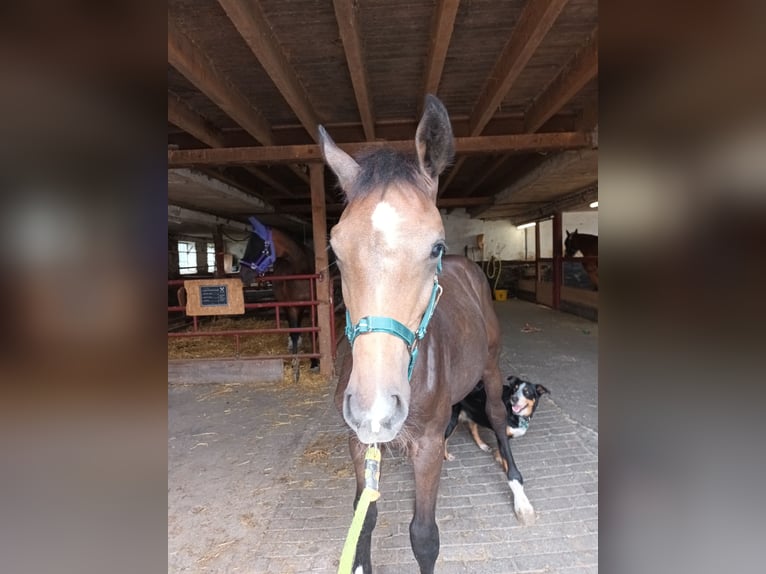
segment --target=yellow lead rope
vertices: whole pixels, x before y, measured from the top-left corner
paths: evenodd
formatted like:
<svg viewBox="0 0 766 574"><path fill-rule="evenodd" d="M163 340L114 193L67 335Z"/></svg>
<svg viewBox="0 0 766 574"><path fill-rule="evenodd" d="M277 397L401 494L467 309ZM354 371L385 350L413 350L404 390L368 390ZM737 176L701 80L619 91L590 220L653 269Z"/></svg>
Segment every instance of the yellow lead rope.
<svg viewBox="0 0 766 574"><path fill-rule="evenodd" d="M339 565L338 574L351 574L359 537L370 503L375 501L380 497L379 486L381 453L376 445L371 445L367 450L365 456L365 487L361 493L343 549Z"/></svg>

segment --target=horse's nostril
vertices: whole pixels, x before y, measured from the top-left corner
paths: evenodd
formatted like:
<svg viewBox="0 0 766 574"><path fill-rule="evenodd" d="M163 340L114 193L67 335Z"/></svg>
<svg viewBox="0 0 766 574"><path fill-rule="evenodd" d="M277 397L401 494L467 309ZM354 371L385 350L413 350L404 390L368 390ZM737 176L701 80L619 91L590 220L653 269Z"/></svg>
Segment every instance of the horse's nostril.
<svg viewBox="0 0 766 574"><path fill-rule="evenodd" d="M396 394L392 396L394 404L394 410L397 411L401 409L403 405L402 400L400 395Z"/></svg>
<svg viewBox="0 0 766 574"><path fill-rule="evenodd" d="M354 413L352 409L352 393L346 392L344 396L343 409L344 416L349 423L353 426L358 426L359 422L358 418L354 416Z"/></svg>

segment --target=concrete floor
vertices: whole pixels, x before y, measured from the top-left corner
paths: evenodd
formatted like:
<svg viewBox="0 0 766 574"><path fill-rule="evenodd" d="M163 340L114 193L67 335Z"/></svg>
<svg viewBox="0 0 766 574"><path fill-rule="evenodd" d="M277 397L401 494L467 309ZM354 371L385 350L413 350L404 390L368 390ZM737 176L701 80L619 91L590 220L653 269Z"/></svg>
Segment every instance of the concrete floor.
<svg viewBox="0 0 766 574"><path fill-rule="evenodd" d="M335 572L351 514L354 486L343 421L330 402L334 386L296 389L284 384L254 384L238 386L200 385L169 386L168 501L168 572L231 572L262 573ZM484 574L550 572L581 574L597 572L598 495L597 358L598 324L519 300L495 303L504 328L503 372L545 384L553 394L544 397L525 437L512 441L513 454L525 478L526 491L539 516L535 526L521 528L512 513L512 498L501 471L491 455L478 450L461 424L450 441L450 450L458 460L444 463L437 514L441 535L441 550L436 572L472 572ZM379 522L373 537L373 561L379 574L418 571L409 544L408 529L414 496L411 465L399 453L386 452L383 459ZM521 332L525 325L539 331Z"/></svg>

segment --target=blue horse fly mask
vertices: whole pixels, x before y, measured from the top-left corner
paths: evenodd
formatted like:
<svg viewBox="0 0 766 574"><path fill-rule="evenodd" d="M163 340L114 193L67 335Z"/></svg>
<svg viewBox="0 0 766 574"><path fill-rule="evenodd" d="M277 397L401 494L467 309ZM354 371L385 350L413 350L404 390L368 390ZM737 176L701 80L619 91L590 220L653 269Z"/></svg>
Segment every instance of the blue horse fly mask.
<svg viewBox="0 0 766 574"><path fill-rule="evenodd" d="M418 343L425 336L428 325L434 313L437 304L442 293L442 288L438 281L438 277L442 270L442 253L439 256L431 294L429 301L418 328L415 333L400 322L390 317L372 316L364 316L353 326L349 314L346 310L346 328L345 333L352 347L356 338L360 335L376 332L388 333L402 339L406 344L410 354L410 359L408 369L408 380L411 380L414 367L418 354Z"/></svg>
<svg viewBox="0 0 766 574"><path fill-rule="evenodd" d="M252 229L251 235L246 248L245 254L240 260L240 265L245 265L260 275L264 275L274 264L276 260L276 255L274 245L272 239L272 229L251 216L249 219Z"/></svg>

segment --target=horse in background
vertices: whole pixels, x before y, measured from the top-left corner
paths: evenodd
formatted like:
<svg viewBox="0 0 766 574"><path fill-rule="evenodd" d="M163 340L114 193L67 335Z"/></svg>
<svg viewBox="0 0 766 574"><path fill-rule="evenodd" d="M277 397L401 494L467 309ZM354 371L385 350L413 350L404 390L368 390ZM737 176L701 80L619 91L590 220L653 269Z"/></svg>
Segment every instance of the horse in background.
<svg viewBox="0 0 766 574"><path fill-rule="evenodd" d="M483 378L487 392L487 414L497 439L517 517L522 523L531 523L536 515L523 489L523 479L514 462L506 431L506 409L502 400L503 382L499 367L502 338L488 283L481 269L466 257L445 254L445 229L436 203L439 176L453 157L454 141L447 111L439 100L429 94L416 132L415 155L383 148L356 160L338 147L320 126L320 145L325 161L338 178L347 203L338 224L332 229L330 242L341 274L342 289L347 311L346 335L351 346L342 363L334 401L350 429L349 445L357 482L355 508L365 487L365 452L369 444L392 442L405 448L414 466L415 508L409 531L412 549L422 573L432 574L439 551L439 530L434 516L444 455L444 432L451 418L452 405L459 403ZM371 502L364 520L352 568L355 574L371 572L371 536L377 520L377 502ZM498 510L498 520L505 520L505 511Z"/></svg>
<svg viewBox="0 0 766 574"><path fill-rule="evenodd" d="M588 275L594 290L598 291L598 236L590 234L580 234L576 228L571 234L566 229L566 238L564 243L565 251L565 257L571 258L575 256L577 252L581 252L585 258L582 262L583 267Z"/></svg>
<svg viewBox="0 0 766 574"><path fill-rule="evenodd" d="M254 217L249 218L252 229L244 254L239 260L240 276L245 286L250 285L269 271L278 276L313 274L315 264L314 253L311 248L296 241L283 231L264 224ZM275 301L279 302L292 301L308 301L312 299L310 280L281 280L272 282ZM289 328L299 328L303 318L311 307L305 306L286 307ZM301 340L301 333L290 333L288 339L288 352L297 354ZM299 377L299 362L296 357L292 363L295 382ZM311 370L318 368L318 359L311 358Z"/></svg>

